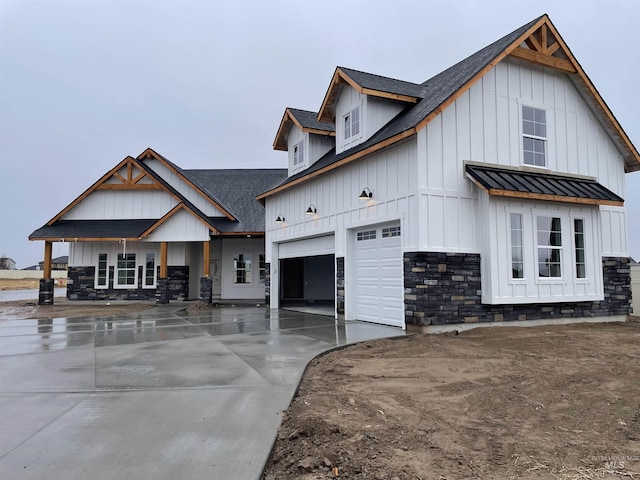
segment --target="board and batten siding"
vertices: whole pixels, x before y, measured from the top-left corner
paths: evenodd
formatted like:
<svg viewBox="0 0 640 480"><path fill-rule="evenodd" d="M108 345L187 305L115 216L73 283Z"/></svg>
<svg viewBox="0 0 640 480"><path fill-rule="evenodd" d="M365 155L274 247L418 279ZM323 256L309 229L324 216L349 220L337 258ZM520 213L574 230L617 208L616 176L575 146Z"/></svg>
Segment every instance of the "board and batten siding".
<svg viewBox="0 0 640 480"><path fill-rule="evenodd" d="M69 267L96 266L98 263L98 255L102 253L108 253L108 266L116 266L117 255L124 252L140 254L145 253L156 253L157 261L159 265L160 244L156 243L127 242L126 245L114 242L69 242ZM182 266L187 264L185 243L171 243L168 245L167 258L167 262L168 266ZM144 264L144 259L140 256L136 261L140 265Z"/></svg>
<svg viewBox="0 0 640 480"><path fill-rule="evenodd" d="M266 245L336 232L336 255L344 257L346 248L345 228L407 218L412 214L416 216L403 227L403 240L407 248L416 245L417 217L415 178L416 154L415 142L412 138L399 145L372 156L365 161L354 163L320 177L313 181L289 189L275 196L267 198L265 207L266 223ZM358 196L365 186L373 192L373 198L368 201L359 200ZM313 216L304 213L311 204L317 208L317 214ZM275 224L275 218L281 214L286 218L284 224ZM270 247L266 247L267 261L272 262Z"/></svg>
<svg viewBox="0 0 640 480"><path fill-rule="evenodd" d="M145 242L157 242L164 241L169 242L192 241L207 241L210 239L209 228L199 219L184 209L177 212L156 229L142 241Z"/></svg>
<svg viewBox="0 0 640 480"><path fill-rule="evenodd" d="M101 220L124 219L158 219L171 210L178 202L165 191L153 190L97 190L90 194L63 216L61 220Z"/></svg>
<svg viewBox="0 0 640 480"><path fill-rule="evenodd" d="M224 216L222 212L212 204L210 200L190 186L185 180L163 164L157 160L153 159L145 160L145 164L157 173L168 183L196 207L206 215L210 217L219 217Z"/></svg>

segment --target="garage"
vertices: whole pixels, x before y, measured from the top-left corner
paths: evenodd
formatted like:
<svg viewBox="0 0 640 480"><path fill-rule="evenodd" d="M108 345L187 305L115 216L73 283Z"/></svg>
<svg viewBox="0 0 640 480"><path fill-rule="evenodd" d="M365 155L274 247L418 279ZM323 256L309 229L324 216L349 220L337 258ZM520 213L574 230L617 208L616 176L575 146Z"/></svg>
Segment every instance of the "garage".
<svg viewBox="0 0 640 480"><path fill-rule="evenodd" d="M388 325L404 327L403 276L403 269L401 247L401 232L399 223L395 223L362 228L355 231L354 245L354 302L356 319Z"/></svg>
<svg viewBox="0 0 640 480"><path fill-rule="evenodd" d="M280 268L279 285L279 303L282 308L301 309L315 313L334 315L335 309L335 238L332 234L319 237L316 237L289 242L279 244L279 264Z"/></svg>

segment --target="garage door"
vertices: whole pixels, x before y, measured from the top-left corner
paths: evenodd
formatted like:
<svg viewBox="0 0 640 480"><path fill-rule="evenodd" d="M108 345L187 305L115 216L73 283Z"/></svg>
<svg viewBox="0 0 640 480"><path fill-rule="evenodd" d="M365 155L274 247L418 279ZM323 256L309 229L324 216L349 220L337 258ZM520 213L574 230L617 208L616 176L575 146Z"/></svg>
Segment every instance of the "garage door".
<svg viewBox="0 0 640 480"><path fill-rule="evenodd" d="M399 223L394 225L374 226L356 231L355 240L355 295L356 319L396 326L404 326L403 277L403 268L401 252L401 233Z"/></svg>
<svg viewBox="0 0 640 480"><path fill-rule="evenodd" d="M289 242L284 242L279 244L279 256L278 254L279 259L313 256L320 255L333 254L335 250L335 239L334 235L324 235L326 236L316 237Z"/></svg>

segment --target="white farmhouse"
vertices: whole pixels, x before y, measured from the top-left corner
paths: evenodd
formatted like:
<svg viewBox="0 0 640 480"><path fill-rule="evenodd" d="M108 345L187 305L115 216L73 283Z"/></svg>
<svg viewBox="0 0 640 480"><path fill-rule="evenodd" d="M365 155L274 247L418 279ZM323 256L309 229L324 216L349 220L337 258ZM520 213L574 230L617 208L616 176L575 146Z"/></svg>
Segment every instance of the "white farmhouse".
<svg viewBox="0 0 640 480"><path fill-rule="evenodd" d="M207 303L227 299L248 299L262 301L265 295L264 208L254 199L257 194L286 177L285 169L236 169L184 170L151 149L147 149L136 158L126 157L47 223L30 235L30 240L45 240L44 278L40 288L40 304L53 303L53 282L51 278L51 242L69 242L68 278L67 297L74 300L131 299L156 299L163 304L172 300L201 299Z"/></svg>
<svg viewBox="0 0 640 480"><path fill-rule="evenodd" d="M286 108L273 147L289 153L288 178L257 196L266 208L266 260L270 269L269 301L273 308L301 303L328 304L343 317L419 329L427 325L590 317L626 318L630 310L629 260L624 202L624 174L640 170L640 155L547 16L543 15L423 83L412 83L340 67L336 69L318 113Z"/></svg>

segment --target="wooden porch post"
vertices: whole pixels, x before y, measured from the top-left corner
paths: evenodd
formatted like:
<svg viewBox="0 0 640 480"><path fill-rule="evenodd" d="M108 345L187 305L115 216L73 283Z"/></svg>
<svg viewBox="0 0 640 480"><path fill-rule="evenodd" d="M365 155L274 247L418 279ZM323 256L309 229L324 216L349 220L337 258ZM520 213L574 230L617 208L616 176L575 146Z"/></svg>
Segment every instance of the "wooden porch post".
<svg viewBox="0 0 640 480"><path fill-rule="evenodd" d="M203 250L204 248L203 255L203 277L209 277L210 275L210 241L204 241L203 244Z"/></svg>
<svg viewBox="0 0 640 480"><path fill-rule="evenodd" d="M160 278L167 278L167 264L168 250L168 246L167 242L161 242L160 259Z"/></svg>
<svg viewBox="0 0 640 480"><path fill-rule="evenodd" d="M44 272L43 279L51 279L52 265L52 241L45 241L44 262Z"/></svg>

